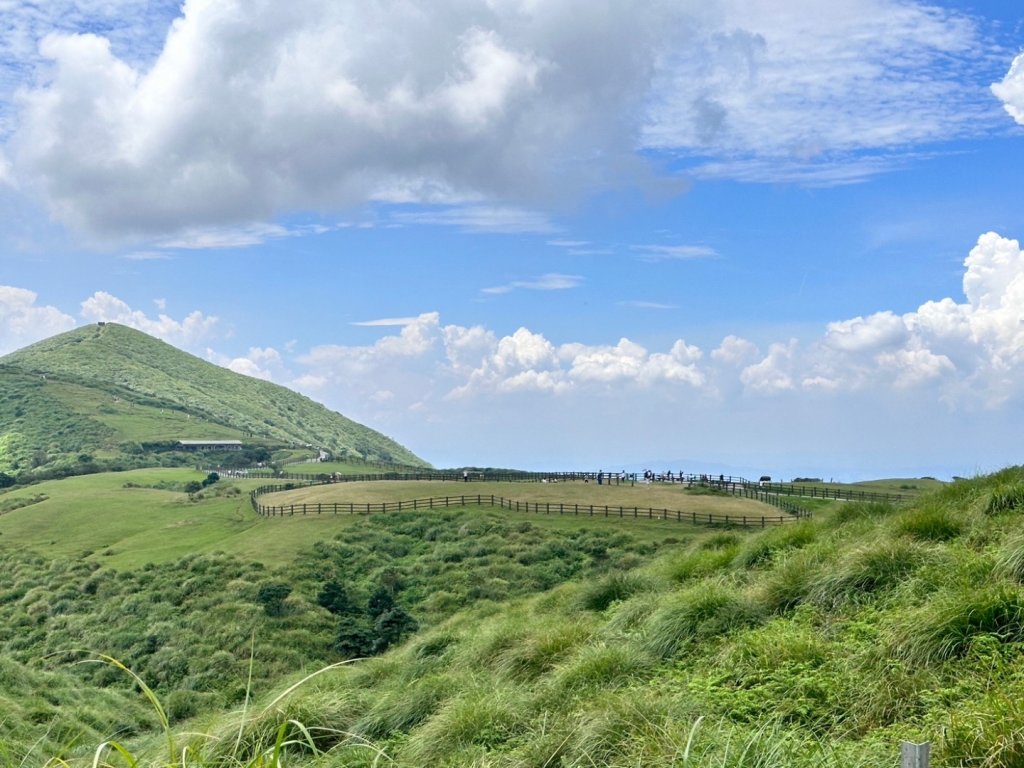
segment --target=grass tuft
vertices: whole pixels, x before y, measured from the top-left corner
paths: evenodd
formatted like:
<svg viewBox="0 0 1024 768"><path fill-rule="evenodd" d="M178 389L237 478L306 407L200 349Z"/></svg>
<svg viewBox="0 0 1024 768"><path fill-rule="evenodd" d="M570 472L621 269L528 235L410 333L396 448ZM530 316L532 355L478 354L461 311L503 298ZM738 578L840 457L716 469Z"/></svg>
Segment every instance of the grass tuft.
<svg viewBox="0 0 1024 768"><path fill-rule="evenodd" d="M776 559L779 554L785 551L802 548L812 543L815 539L815 527L810 521L795 524L776 527L751 538L744 543L732 562L737 568L747 568L764 565Z"/></svg>
<svg viewBox="0 0 1024 768"><path fill-rule="evenodd" d="M655 657L672 658L691 643L716 639L738 628L753 626L761 622L765 614L761 606L738 591L735 586L712 582L707 582L668 597L648 622L644 645Z"/></svg>
<svg viewBox="0 0 1024 768"><path fill-rule="evenodd" d="M1005 541L998 554L995 566L995 573L1018 583L1024 583L1024 535L1019 535Z"/></svg>
<svg viewBox="0 0 1024 768"><path fill-rule="evenodd" d="M653 585L650 579L641 574L633 572L609 574L592 583L585 584L581 589L577 599L580 608L589 611L602 612L606 610L614 603L620 602L629 598L636 594L650 590Z"/></svg>
<svg viewBox="0 0 1024 768"><path fill-rule="evenodd" d="M911 615L897 631L893 640L893 651L897 656L915 664L926 664L961 657L968 651L974 639L985 636L992 636L1002 643L1024 641L1024 600L1020 588L999 584L977 587L965 587L945 593L931 604Z"/></svg>
<svg viewBox="0 0 1024 768"><path fill-rule="evenodd" d="M918 568L924 560L924 554L920 546L905 540L868 543L850 551L827 573L821 577L811 594L811 600L821 605L832 606L849 601L861 601L866 596L895 586Z"/></svg>
<svg viewBox="0 0 1024 768"><path fill-rule="evenodd" d="M940 506L923 506L907 512L899 516L894 523L894 529L896 533L906 535L921 541L936 542L942 542L949 541L958 537L963 533L963 525L948 508Z"/></svg>

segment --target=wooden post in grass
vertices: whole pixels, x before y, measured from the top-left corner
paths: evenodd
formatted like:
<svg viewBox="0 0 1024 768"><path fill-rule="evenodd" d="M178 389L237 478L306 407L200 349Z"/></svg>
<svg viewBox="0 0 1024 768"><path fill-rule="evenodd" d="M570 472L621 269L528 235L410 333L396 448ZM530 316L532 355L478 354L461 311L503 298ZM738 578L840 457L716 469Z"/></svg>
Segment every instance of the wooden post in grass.
<svg viewBox="0 0 1024 768"><path fill-rule="evenodd" d="M901 744L901 768L929 768L930 746L929 742L919 743L921 744L903 741Z"/></svg>

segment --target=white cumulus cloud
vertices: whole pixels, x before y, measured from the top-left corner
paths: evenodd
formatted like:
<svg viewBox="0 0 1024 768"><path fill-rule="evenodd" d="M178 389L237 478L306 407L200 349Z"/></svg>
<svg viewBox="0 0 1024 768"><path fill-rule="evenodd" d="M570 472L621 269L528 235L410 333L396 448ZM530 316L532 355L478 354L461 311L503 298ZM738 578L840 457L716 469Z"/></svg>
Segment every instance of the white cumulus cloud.
<svg viewBox="0 0 1024 768"><path fill-rule="evenodd" d="M1002 102L1007 113L1019 124L1024 125L1024 52L1015 57L1008 72L1002 81L991 86L991 90Z"/></svg>
<svg viewBox="0 0 1024 768"><path fill-rule="evenodd" d="M198 310L193 311L179 321L162 312L154 319L141 310L132 309L126 302L106 292L98 291L81 303L81 317L90 322L115 322L141 331L184 349L195 349L214 334L219 320L216 316L209 316Z"/></svg>
<svg viewBox="0 0 1024 768"><path fill-rule="evenodd" d="M33 291L17 287L0 285L0 356L50 336L70 330L76 326L75 319L54 307L37 305L38 295Z"/></svg>
<svg viewBox="0 0 1024 768"><path fill-rule="evenodd" d="M414 4L339 1L187 0L181 4L58 0L52 3L6 3L0 41L0 181L38 193L57 219L99 237L165 238L181 247L221 247L286 235L258 224L293 211L328 211L371 202L445 205L395 214L396 222L453 225L472 231L555 233L546 213L552 203L612 184L646 184L652 172L643 158L662 151L692 159L700 174L759 180L794 179L819 184L855 181L892 166L894 154L985 130L999 110L978 86L986 45L976 24L958 12L907 0L831 0L826 14L815 0L604 3L597 11L589 0L439 0L427 10ZM1018 62L996 90L1008 108L1019 109ZM679 258L711 255L691 248L650 255Z"/></svg>

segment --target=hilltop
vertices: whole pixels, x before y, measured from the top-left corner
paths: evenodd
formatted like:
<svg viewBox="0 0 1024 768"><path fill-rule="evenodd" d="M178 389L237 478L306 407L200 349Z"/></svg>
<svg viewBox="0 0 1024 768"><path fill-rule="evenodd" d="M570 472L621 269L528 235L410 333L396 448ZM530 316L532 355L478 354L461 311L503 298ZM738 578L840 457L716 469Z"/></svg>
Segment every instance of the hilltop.
<svg viewBox="0 0 1024 768"><path fill-rule="evenodd" d="M27 472L107 461L121 462L129 466L151 465L180 439L240 440L248 446L270 448L304 446L327 449L337 458L427 466L424 461L393 440L280 385L238 374L189 354L137 330L111 323L83 327L48 339L0 358L0 472Z"/></svg>

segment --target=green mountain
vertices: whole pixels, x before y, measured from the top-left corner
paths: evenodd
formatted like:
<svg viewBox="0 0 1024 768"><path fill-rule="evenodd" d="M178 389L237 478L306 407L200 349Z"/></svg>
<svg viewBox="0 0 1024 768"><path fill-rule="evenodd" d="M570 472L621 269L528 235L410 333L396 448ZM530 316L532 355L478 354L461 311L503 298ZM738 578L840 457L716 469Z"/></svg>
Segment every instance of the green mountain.
<svg viewBox="0 0 1024 768"><path fill-rule="evenodd" d="M126 461L128 466L150 464L157 450L165 451L180 440L239 440L252 447L306 447L327 449L337 458L427 466L424 461L393 440L284 387L233 372L186 353L141 332L117 324L108 323L84 327L50 338L0 358L0 472L21 472L59 468L98 461Z"/></svg>

